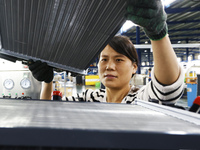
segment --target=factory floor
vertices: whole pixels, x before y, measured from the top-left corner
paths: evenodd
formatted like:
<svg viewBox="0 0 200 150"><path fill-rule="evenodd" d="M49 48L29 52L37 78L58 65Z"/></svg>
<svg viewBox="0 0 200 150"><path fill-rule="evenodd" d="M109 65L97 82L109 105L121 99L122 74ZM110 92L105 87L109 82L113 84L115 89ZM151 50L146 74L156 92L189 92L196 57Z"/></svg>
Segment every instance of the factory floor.
<svg viewBox="0 0 200 150"><path fill-rule="evenodd" d="M84 86L86 85L76 85L76 89L72 92L81 93L87 89L91 89L95 90L96 89L100 89L97 87L88 85ZM180 98L182 99L178 100L176 105L181 106L187 109L188 107L187 99L187 95L185 94Z"/></svg>

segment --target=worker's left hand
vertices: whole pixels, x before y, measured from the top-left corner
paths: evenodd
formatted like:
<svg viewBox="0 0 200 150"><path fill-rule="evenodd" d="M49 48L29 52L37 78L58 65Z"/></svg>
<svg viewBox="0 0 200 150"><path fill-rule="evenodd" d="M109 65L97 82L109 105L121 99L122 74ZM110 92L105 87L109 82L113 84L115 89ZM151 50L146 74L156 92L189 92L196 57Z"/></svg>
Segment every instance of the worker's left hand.
<svg viewBox="0 0 200 150"><path fill-rule="evenodd" d="M168 31L166 22L167 18L167 16L164 10L164 8L161 0L128 0L127 15L127 19L132 21L136 24L144 28L144 30L147 36L152 40L157 40L161 39L166 35Z"/></svg>
<svg viewBox="0 0 200 150"><path fill-rule="evenodd" d="M50 83L53 79L54 76L53 69L52 67L48 66L46 62L41 62L40 60L34 61L32 59L28 60L28 62L29 69L32 73L33 77L39 81L43 81L47 83Z"/></svg>

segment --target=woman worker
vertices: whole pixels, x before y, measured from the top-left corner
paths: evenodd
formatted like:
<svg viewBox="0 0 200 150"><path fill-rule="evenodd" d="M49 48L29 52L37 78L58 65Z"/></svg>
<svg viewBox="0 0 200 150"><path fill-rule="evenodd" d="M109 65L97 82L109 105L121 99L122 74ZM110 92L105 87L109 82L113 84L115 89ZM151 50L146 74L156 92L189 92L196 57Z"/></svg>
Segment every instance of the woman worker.
<svg viewBox="0 0 200 150"><path fill-rule="evenodd" d="M136 73L138 64L138 59L136 51L131 41L127 37L119 36L115 36L101 52L98 65L98 70L101 82L103 83L106 88L105 89L93 90L90 89L76 96L66 97L66 100L77 101L107 102L112 103L132 103L137 98L143 100L149 101L152 99L161 104L173 104L182 96L183 90L184 73L179 65L174 51L172 47L167 33L168 31L166 21L166 15L161 0L129 0L128 3L127 14L127 18L131 20L142 27L149 38L150 38L153 50L154 66L151 73L151 81L145 86L138 90L134 86L130 88L129 82L132 76ZM51 99L53 74L53 69L45 63L38 61L30 63L29 68L36 79L40 81L44 81L41 93L41 99Z"/></svg>

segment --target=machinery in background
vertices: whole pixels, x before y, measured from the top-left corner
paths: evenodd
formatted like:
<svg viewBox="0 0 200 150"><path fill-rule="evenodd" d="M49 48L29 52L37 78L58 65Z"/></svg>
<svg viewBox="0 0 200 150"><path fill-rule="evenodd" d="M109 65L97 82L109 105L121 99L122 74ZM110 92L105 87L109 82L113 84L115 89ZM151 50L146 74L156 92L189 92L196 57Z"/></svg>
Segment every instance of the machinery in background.
<svg viewBox="0 0 200 150"><path fill-rule="evenodd" d="M100 83L100 79L98 75L89 75L85 76L85 85L98 85L96 84Z"/></svg>
<svg viewBox="0 0 200 150"><path fill-rule="evenodd" d="M71 73L66 74L66 72L56 72L54 71L53 87L53 91L55 91L52 93L55 93L59 91L61 93L62 93L61 99L65 100L65 97L74 95L75 93L76 95L76 78L71 76ZM52 100L54 100L53 97L52 95Z"/></svg>
<svg viewBox="0 0 200 150"><path fill-rule="evenodd" d="M34 78L26 65L24 65L20 62L13 63L4 59L0 59L0 94L1 92L0 98L7 98L26 99L39 99L40 95L41 86L41 82L39 82L36 80Z"/></svg>
<svg viewBox="0 0 200 150"><path fill-rule="evenodd" d="M199 85L198 81L199 83L200 81L200 73L199 71L200 67L198 66L194 66L190 67L186 72L185 77L185 82L187 85L187 96L188 106L191 107L193 102L195 99L200 93L198 92L200 89L196 87L200 86Z"/></svg>
<svg viewBox="0 0 200 150"><path fill-rule="evenodd" d="M139 74L135 74L133 78L131 79L130 84L132 87L134 85L140 88L141 87L145 85L149 82L148 79L148 75Z"/></svg>
<svg viewBox="0 0 200 150"><path fill-rule="evenodd" d="M87 75L85 77L85 85L89 85L89 86L91 85L97 87L95 88L100 88L101 82L100 84L100 79L98 73L98 69L97 65L99 60L97 57L94 62L91 64L90 65L90 66L87 71Z"/></svg>

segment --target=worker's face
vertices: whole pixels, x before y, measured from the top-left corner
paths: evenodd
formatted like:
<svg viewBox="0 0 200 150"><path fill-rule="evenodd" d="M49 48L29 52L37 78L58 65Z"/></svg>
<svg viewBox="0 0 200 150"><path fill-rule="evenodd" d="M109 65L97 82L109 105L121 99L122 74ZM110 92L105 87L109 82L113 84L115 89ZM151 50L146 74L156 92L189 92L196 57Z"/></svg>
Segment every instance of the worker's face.
<svg viewBox="0 0 200 150"><path fill-rule="evenodd" d="M129 86L129 82L132 76L136 71L137 69L137 65L131 61L128 57L117 52L111 47L108 44L101 53L98 65L98 69L101 82L108 88L122 88L126 86Z"/></svg>

